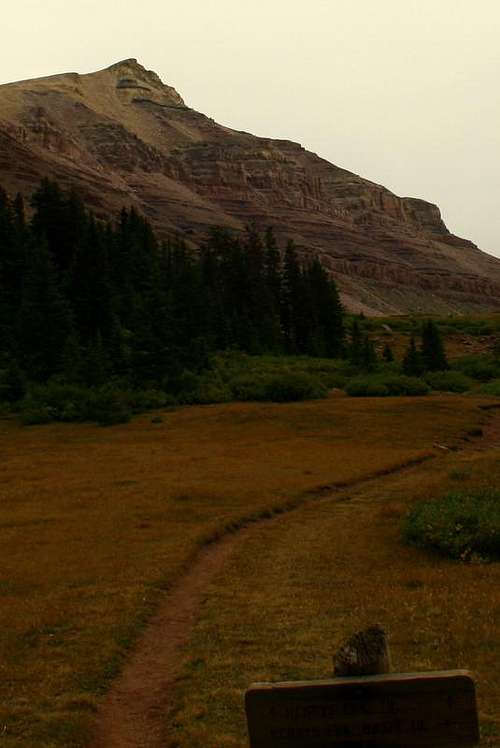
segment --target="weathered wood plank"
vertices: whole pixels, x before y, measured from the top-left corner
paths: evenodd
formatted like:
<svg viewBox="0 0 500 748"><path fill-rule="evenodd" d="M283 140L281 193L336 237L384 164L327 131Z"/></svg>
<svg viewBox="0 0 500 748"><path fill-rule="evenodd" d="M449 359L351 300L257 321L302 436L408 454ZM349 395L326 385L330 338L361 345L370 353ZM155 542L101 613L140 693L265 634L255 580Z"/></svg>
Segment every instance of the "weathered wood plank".
<svg viewBox="0 0 500 748"><path fill-rule="evenodd" d="M254 684L246 693L246 708L251 748L369 748L410 748L415 745L424 748L474 746L479 742L479 736L474 683L468 671L456 670L428 673L394 674L332 679L321 681L266 684Z"/></svg>

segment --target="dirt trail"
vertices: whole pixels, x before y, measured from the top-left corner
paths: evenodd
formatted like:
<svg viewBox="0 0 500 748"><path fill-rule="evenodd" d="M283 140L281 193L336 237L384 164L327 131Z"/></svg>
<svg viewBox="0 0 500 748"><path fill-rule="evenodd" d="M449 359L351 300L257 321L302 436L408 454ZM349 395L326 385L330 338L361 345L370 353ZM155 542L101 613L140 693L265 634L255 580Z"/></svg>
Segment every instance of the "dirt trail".
<svg viewBox="0 0 500 748"><path fill-rule="evenodd" d="M165 745L162 734L165 722L165 715L171 705L171 692L182 665L182 647L188 640L207 586L212 578L223 565L237 539L235 535L228 535L221 540L203 549L191 569L181 578L160 609L150 622L121 674L109 692L100 713L95 737L91 748L154 748Z"/></svg>
<svg viewBox="0 0 500 748"><path fill-rule="evenodd" d="M168 595L157 613L151 620L120 675L112 686L98 714L96 730L90 748L165 748L165 716L173 706L173 691L183 665L183 648L188 642L207 588L212 578L220 571L236 544L241 542L247 533L260 522L277 522L282 515L250 521L237 531L229 533L201 550L188 572L183 575ZM345 490L359 487L384 475L391 475L415 468L420 463L443 455L436 453L425 458L409 462L342 485L328 487L328 492L321 490L322 500L342 501L342 495ZM489 423L484 426L482 436L466 441L463 446L467 453L500 447L500 411L495 410ZM288 512L312 499L314 493L300 503L285 510Z"/></svg>

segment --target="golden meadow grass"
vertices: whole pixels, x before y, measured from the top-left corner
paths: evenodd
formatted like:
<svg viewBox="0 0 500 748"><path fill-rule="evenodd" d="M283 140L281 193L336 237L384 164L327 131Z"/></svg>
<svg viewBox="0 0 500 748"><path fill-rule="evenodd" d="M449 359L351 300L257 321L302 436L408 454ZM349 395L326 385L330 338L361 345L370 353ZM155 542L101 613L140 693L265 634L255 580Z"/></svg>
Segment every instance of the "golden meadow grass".
<svg viewBox="0 0 500 748"><path fill-rule="evenodd" d="M483 745L500 745L500 564L465 565L402 545L399 529L401 520L412 502L461 488L498 485L500 478L499 454L493 451L482 454L452 453L399 474L385 477L304 507L276 521L249 529L220 576L212 583L187 654L188 660L177 692L177 709L169 724L170 744L190 748L240 748L247 745L243 693L251 682L332 677L332 656L344 639L360 628L379 622L388 630L395 669L401 672L469 667L476 675Z"/></svg>
<svg viewBox="0 0 500 748"><path fill-rule="evenodd" d="M0 421L0 473L1 497L0 536L0 663L0 745L5 746L84 746L96 705L162 591L175 580L205 540L243 518L287 503L323 485L355 480L434 451L436 443L452 445L463 432L477 427L486 416L472 397L435 396L424 398L357 400L337 396L326 401L283 405L236 404L185 409L164 414L164 423L154 424L144 415L130 424L104 429L88 425L55 425L22 429L11 421ZM309 582L307 567L290 555L296 589L286 585L283 592L301 600ZM235 695L251 672L241 658L250 645L231 655L235 671L243 664L236 680L225 685ZM220 615L237 615L243 627L249 626L256 613L246 621L255 579L239 612L227 599ZM294 633L311 659L324 652L309 650L309 629ZM282 620L295 616L294 608L283 598ZM266 585L257 597L264 612L266 596L275 599ZM325 549L317 554L328 567L334 562ZM276 535L276 554L290 543ZM317 624L317 633L330 619L325 610ZM321 635L331 646L331 631L327 626ZM264 669L270 677L275 669L272 661ZM329 549L338 533L332 525ZM231 711L234 698L223 708ZM331 601L331 590L323 599ZM284 641L293 634L287 629Z"/></svg>

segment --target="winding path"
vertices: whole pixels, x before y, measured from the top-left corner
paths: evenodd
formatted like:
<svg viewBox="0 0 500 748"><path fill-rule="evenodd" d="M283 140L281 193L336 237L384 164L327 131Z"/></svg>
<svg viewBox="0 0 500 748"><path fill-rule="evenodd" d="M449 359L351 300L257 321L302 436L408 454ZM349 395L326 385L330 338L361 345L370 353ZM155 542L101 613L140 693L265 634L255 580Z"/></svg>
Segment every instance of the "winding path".
<svg viewBox="0 0 500 748"><path fill-rule="evenodd" d="M172 709L173 692L183 664L183 647L188 642L209 583L221 569L234 548L257 523L280 521L280 514L270 518L250 519L238 531L229 532L200 551L190 569L180 578L148 625L120 675L114 683L98 713L95 735L90 748L165 748L165 715ZM384 475L391 475L411 469L420 463L440 456L437 449L435 453L353 481L348 484L334 485L321 492L322 500L341 501L344 490L355 488ZM482 436L464 443L464 449L471 452L500 447L500 412L494 410L494 416L484 428ZM289 507L285 512L292 511L315 497L312 493L304 496L301 502Z"/></svg>

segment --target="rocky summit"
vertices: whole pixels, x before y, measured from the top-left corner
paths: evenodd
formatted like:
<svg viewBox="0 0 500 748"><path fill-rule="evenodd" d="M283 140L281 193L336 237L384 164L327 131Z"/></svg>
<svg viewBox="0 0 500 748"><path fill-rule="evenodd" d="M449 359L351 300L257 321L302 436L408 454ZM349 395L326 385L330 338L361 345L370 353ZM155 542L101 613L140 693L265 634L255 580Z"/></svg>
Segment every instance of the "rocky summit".
<svg viewBox="0 0 500 748"><path fill-rule="evenodd" d="M98 215L109 216L125 205L133 205L146 215L163 237L181 232L196 246L211 225L242 231L249 223L261 227L273 226L278 237L295 240L302 253L318 254L337 280L345 307L370 314L395 314L409 312L458 312L500 308L500 261L479 250L473 243L452 235L443 222L438 207L423 200L399 197L388 190L334 165L290 141L258 137L224 127L187 106L179 94L132 58L98 72L85 75L69 73L0 86L0 184L10 192L31 193L44 175L57 179L65 187L74 187Z"/></svg>

